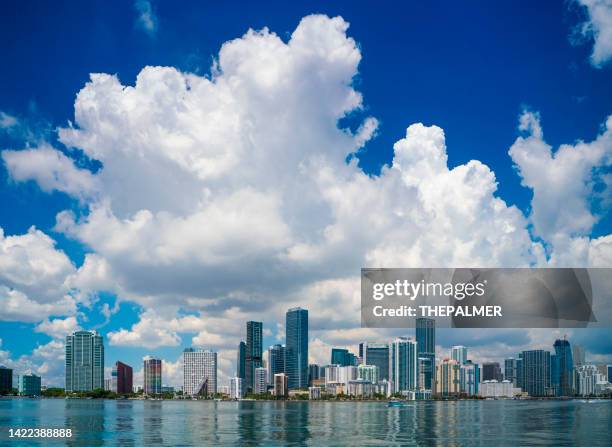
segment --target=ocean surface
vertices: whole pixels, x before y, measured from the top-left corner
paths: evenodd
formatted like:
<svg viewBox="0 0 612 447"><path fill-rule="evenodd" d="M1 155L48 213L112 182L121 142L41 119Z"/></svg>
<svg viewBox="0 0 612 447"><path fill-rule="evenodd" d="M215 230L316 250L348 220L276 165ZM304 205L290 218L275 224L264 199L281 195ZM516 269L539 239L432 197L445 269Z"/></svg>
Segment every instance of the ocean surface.
<svg viewBox="0 0 612 447"><path fill-rule="evenodd" d="M92 446L138 446L142 445L181 446L310 445L314 446L415 445L483 445L489 446L556 445L612 446L612 401L500 401L412 402L401 408L388 408L384 402L260 402L64 400L60 399L28 399L2 398L0 402L0 445L13 446L47 445ZM8 428L71 428L74 436L62 440L8 438Z"/></svg>

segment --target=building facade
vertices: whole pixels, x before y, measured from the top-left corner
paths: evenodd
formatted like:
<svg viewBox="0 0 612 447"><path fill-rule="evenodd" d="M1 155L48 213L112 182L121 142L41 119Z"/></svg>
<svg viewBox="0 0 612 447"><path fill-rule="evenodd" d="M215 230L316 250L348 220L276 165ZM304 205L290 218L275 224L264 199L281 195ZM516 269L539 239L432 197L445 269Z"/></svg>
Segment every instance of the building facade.
<svg viewBox="0 0 612 447"><path fill-rule="evenodd" d="M502 371L499 362L488 362L483 364L482 369L482 381L496 381L501 382L503 379Z"/></svg>
<svg viewBox="0 0 612 447"><path fill-rule="evenodd" d="M300 307L289 309L286 314L286 337L285 366L289 389L307 388L308 384L308 311Z"/></svg>
<svg viewBox="0 0 612 447"><path fill-rule="evenodd" d="M379 368L375 365L368 365L362 364L357 367L358 375L358 379L362 380L369 381L374 384L378 383L380 381L379 372Z"/></svg>
<svg viewBox="0 0 612 447"><path fill-rule="evenodd" d="M237 367L236 376L246 380L246 344L243 340L239 344L237 354Z"/></svg>
<svg viewBox="0 0 612 447"><path fill-rule="evenodd" d="M13 370L4 366L0 366L0 395L5 395L11 392L13 387Z"/></svg>
<svg viewBox="0 0 612 447"><path fill-rule="evenodd" d="M480 369L479 365L469 360L464 364L460 365L460 394L468 396L474 396L478 395L479 391L480 375Z"/></svg>
<svg viewBox="0 0 612 447"><path fill-rule="evenodd" d="M263 394L267 393L268 379L267 381L268 372L266 368L261 367L255 369L254 374L254 394Z"/></svg>
<svg viewBox="0 0 612 447"><path fill-rule="evenodd" d="M230 389L229 394L231 399L241 399L245 396L244 383L244 379L240 377L234 377L230 379Z"/></svg>
<svg viewBox="0 0 612 447"><path fill-rule="evenodd" d="M189 396L211 396L217 392L217 353L212 351L196 350L192 348L184 349L183 356L183 394Z"/></svg>
<svg viewBox="0 0 612 447"><path fill-rule="evenodd" d="M417 354L418 350L416 341L403 337L398 337L390 344L390 371L391 375L390 380L392 383L394 393L400 393L404 391L414 391L417 387L417 377L418 373L417 366Z"/></svg>
<svg viewBox="0 0 612 447"><path fill-rule="evenodd" d="M390 376L389 371L389 344L384 342L364 342L361 344L362 354L362 364L377 366L379 371L379 380L389 380Z"/></svg>
<svg viewBox="0 0 612 447"><path fill-rule="evenodd" d="M505 380L501 382L495 381L485 381L480 384L480 390L478 394L482 397L487 398L511 398L519 394L520 394L520 389L514 387L512 382Z"/></svg>
<svg viewBox="0 0 612 447"><path fill-rule="evenodd" d="M517 368L517 360L513 358L509 358L504 360L504 379L512 382L515 387L519 386L518 385Z"/></svg>
<svg viewBox="0 0 612 447"><path fill-rule="evenodd" d="M573 359L572 352L569 341L559 339L554 342L555 355L551 359L551 381L554 388L556 396L571 396L574 394L573 385Z"/></svg>
<svg viewBox="0 0 612 447"><path fill-rule="evenodd" d="M103 339L101 335L94 331L77 331L66 337L65 350L65 386L66 392L83 392L92 391L95 389L104 389L104 350Z"/></svg>
<svg viewBox="0 0 612 447"><path fill-rule="evenodd" d="M457 361L450 359L445 359L437 366L436 383L436 393L443 397L456 396L460 394L460 366Z"/></svg>
<svg viewBox="0 0 612 447"><path fill-rule="evenodd" d="M255 369L262 367L263 343L263 322L249 321L246 324L246 365L246 385L247 391L254 391L255 379Z"/></svg>
<svg viewBox="0 0 612 447"><path fill-rule="evenodd" d="M269 347L268 352L268 363L269 383L273 382L274 375L280 373L285 373L285 346L278 344Z"/></svg>
<svg viewBox="0 0 612 447"><path fill-rule="evenodd" d="M435 368L436 364L435 355L435 320L428 318L416 318L416 338L418 350L418 358L430 358L429 362L423 362L423 366L429 366L431 370L423 370L422 375L424 382L420 388L427 389L433 389L433 384L435 380Z"/></svg>
<svg viewBox="0 0 612 447"><path fill-rule="evenodd" d="M133 385L133 371L132 367L122 362L117 361L113 367L112 374L111 373L112 383L111 388L113 392L120 394L128 394L132 393Z"/></svg>
<svg viewBox="0 0 612 447"><path fill-rule="evenodd" d="M19 395L24 396L32 396L32 397L41 395L41 377L33 374L27 374L25 375L20 375L18 378L18 389Z"/></svg>
<svg viewBox="0 0 612 447"><path fill-rule="evenodd" d="M551 357L549 351L541 350L522 351L523 390L533 397L551 396Z"/></svg>
<svg viewBox="0 0 612 447"><path fill-rule="evenodd" d="M278 373L280 374L275 374L274 379L274 395L278 398L287 398L288 394L288 376L284 373Z"/></svg>
<svg viewBox="0 0 612 447"><path fill-rule="evenodd" d="M451 358L456 361L461 365L465 364L467 362L468 358L468 348L464 346L453 346L451 349Z"/></svg>
<svg viewBox="0 0 612 447"><path fill-rule="evenodd" d="M146 357L144 360L143 371L143 380L144 384L143 389L144 394L150 396L160 395L162 386L162 360L150 357Z"/></svg>

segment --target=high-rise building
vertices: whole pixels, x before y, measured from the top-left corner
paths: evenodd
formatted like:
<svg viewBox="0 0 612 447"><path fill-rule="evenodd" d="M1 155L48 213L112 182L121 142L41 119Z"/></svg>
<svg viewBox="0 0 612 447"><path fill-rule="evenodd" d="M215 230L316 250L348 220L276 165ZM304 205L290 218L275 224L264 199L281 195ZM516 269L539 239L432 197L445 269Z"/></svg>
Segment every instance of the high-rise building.
<svg viewBox="0 0 612 447"><path fill-rule="evenodd" d="M240 377L234 377L230 379L230 390L229 394L231 399L241 399L245 396L244 383L244 379Z"/></svg>
<svg viewBox="0 0 612 447"><path fill-rule="evenodd" d="M362 364L357 367L358 375L359 380L369 381L373 384L379 383L379 368L375 365L368 365Z"/></svg>
<svg viewBox="0 0 612 447"><path fill-rule="evenodd" d="M12 391L13 383L13 370L4 366L0 366L0 395L6 395Z"/></svg>
<svg viewBox="0 0 612 447"><path fill-rule="evenodd" d="M149 357L145 357L143 370L144 382L143 390L145 395L153 396L161 394L162 382L162 360L160 359Z"/></svg>
<svg viewBox="0 0 612 447"><path fill-rule="evenodd" d="M390 344L390 379L395 393L399 393L403 391L412 391L417 389L417 378L418 374L417 367L417 341L403 337L398 337Z"/></svg>
<svg viewBox="0 0 612 447"><path fill-rule="evenodd" d="M431 367L431 371L423 371L424 384L423 389L432 389L432 386L435 379L435 367L436 363L435 358L435 320L427 318L416 318L416 338L419 358L429 358Z"/></svg>
<svg viewBox="0 0 612 447"><path fill-rule="evenodd" d="M551 360L549 351L539 350L522 351L523 390L533 397L541 397L550 395L551 373Z"/></svg>
<svg viewBox="0 0 612 447"><path fill-rule="evenodd" d="M433 370L435 369L431 362L432 362L432 358L429 356L425 357L418 357L417 362L418 375L417 382L417 389L422 390L426 390L426 378L428 375L431 376Z"/></svg>
<svg viewBox="0 0 612 447"><path fill-rule="evenodd" d="M240 341L237 353L237 369L236 376L246 380L246 344L244 341Z"/></svg>
<svg viewBox="0 0 612 447"><path fill-rule="evenodd" d="M503 380L503 377L500 365L498 362L488 362L483 364L482 369L482 381L487 381L494 380L500 382Z"/></svg>
<svg viewBox="0 0 612 447"><path fill-rule="evenodd" d="M186 348L183 353L183 381L184 379L183 391L184 395L191 396L209 396L217 393L217 353L212 351L198 350L191 348Z"/></svg>
<svg viewBox="0 0 612 447"><path fill-rule="evenodd" d="M132 367L119 361L117 361L113 367L112 374L111 373L112 381L111 390L119 394L128 394L132 393L133 387L133 371Z"/></svg>
<svg viewBox="0 0 612 447"><path fill-rule="evenodd" d="M479 391L480 375L480 370L479 365L472 362L473 361L468 360L465 364L460 364L460 393L469 396L473 396L478 395Z"/></svg>
<svg viewBox="0 0 612 447"><path fill-rule="evenodd" d="M285 367L288 378L288 385L289 389L307 388L308 384L308 310L297 307L288 310L286 314L286 336Z"/></svg>
<svg viewBox="0 0 612 447"><path fill-rule="evenodd" d="M308 376L309 386L311 386L313 380L318 380L320 377L320 369L319 365L315 364L309 364L308 367Z"/></svg>
<svg viewBox="0 0 612 447"><path fill-rule="evenodd" d="M362 343L359 343L359 348L358 350L359 358L363 359L364 357L364 347L365 343L364 342L360 342Z"/></svg>
<svg viewBox="0 0 612 447"><path fill-rule="evenodd" d="M330 364L334 364L342 366L357 366L357 359L354 354L348 351L348 349L340 348L332 348L331 355L331 360Z"/></svg>
<svg viewBox="0 0 612 447"><path fill-rule="evenodd" d="M606 388L608 384L603 375L599 373L595 365L589 364L583 364L576 367L576 394L587 397L590 396L597 396Z"/></svg>
<svg viewBox="0 0 612 447"><path fill-rule="evenodd" d="M504 360L504 378L512 383L514 387L518 387L517 374L517 360L513 358L508 358Z"/></svg>
<svg viewBox="0 0 612 447"><path fill-rule="evenodd" d="M574 365L574 367L581 365L586 363L585 355L585 351L583 347L580 345L574 344L572 348L572 357Z"/></svg>
<svg viewBox="0 0 612 447"><path fill-rule="evenodd" d="M554 343L554 347L555 351L554 360L551 359L552 364L551 369L554 373L551 372L551 381L554 387L556 396L573 396L573 361L572 352L569 341L558 339Z"/></svg>
<svg viewBox="0 0 612 447"><path fill-rule="evenodd" d="M285 347L279 344L275 344L275 345L268 347L268 366L269 382L272 383L275 375L276 374L285 372Z"/></svg>
<svg viewBox="0 0 612 447"><path fill-rule="evenodd" d="M612 365L607 365L607 381L610 383L612 383Z"/></svg>
<svg viewBox="0 0 612 447"><path fill-rule="evenodd" d="M41 396L41 377L33 374L27 374L25 375L20 375L18 378L18 389L19 395L24 396Z"/></svg>
<svg viewBox="0 0 612 447"><path fill-rule="evenodd" d="M254 374L254 394L263 394L267 393L267 389L268 379L267 381L268 372L266 368L260 367L255 369Z"/></svg>
<svg viewBox="0 0 612 447"><path fill-rule="evenodd" d="M518 353L518 357L516 360L516 387L522 390L524 390L524 377L523 362L522 353Z"/></svg>
<svg viewBox="0 0 612 447"><path fill-rule="evenodd" d="M260 368L262 366L263 342L263 326L262 322L248 321L246 324L246 339L246 385L247 391L254 391L254 373L256 368Z"/></svg>
<svg viewBox="0 0 612 447"><path fill-rule="evenodd" d="M278 373L280 374L275 374L274 379L274 395L278 398L286 398L288 395L288 376L283 373Z"/></svg>
<svg viewBox="0 0 612 447"><path fill-rule="evenodd" d="M436 383L436 390L439 395L444 396L454 396L460 394L460 366L458 362L452 359L445 359L437 366Z"/></svg>
<svg viewBox="0 0 612 447"><path fill-rule="evenodd" d="M104 389L104 350L103 339L101 335L94 331L75 331L73 334L66 337L65 352L65 388L67 392L91 391L95 389Z"/></svg>
<svg viewBox="0 0 612 447"><path fill-rule="evenodd" d="M379 380L389 380L389 344L382 342L364 342L362 345L363 353L362 360L363 364L378 366L379 371Z"/></svg>
<svg viewBox="0 0 612 447"><path fill-rule="evenodd" d="M340 381L340 369L341 367L337 365L328 365L325 369L325 381L326 385L328 384L335 383L339 383Z"/></svg>
<svg viewBox="0 0 612 447"><path fill-rule="evenodd" d="M451 349L451 358L456 361L461 365L465 364L467 360L468 352L468 348L464 346L453 346Z"/></svg>

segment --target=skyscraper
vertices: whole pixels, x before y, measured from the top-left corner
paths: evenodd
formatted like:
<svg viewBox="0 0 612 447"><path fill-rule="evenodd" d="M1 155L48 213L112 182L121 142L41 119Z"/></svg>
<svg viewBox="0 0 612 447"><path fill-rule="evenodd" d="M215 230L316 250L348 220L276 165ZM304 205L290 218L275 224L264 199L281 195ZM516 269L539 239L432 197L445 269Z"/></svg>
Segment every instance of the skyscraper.
<svg viewBox="0 0 612 447"><path fill-rule="evenodd" d="M230 379L230 399L241 399L245 396L244 389L244 379L240 377L234 377Z"/></svg>
<svg viewBox="0 0 612 447"><path fill-rule="evenodd" d="M117 361L113 367L112 374L112 391L113 391L119 394L129 394L133 392L133 371L132 367L119 361Z"/></svg>
<svg viewBox="0 0 612 447"><path fill-rule="evenodd" d="M398 393L403 391L416 390L417 386L417 341L403 337L398 337L390 344L390 370L391 380L394 392Z"/></svg>
<svg viewBox="0 0 612 447"><path fill-rule="evenodd" d="M573 361L572 352L569 341L558 339L554 343L555 354L554 357L554 369L551 364L551 370L554 370L554 375L551 374L551 380L554 385L556 396L573 396Z"/></svg>
<svg viewBox="0 0 612 447"><path fill-rule="evenodd" d="M453 346L451 349L451 358L456 361L461 365L465 364L467 360L468 352L468 348L464 346Z"/></svg>
<svg viewBox="0 0 612 447"><path fill-rule="evenodd" d="M217 353L212 351L196 350L192 348L186 348L183 353L183 365L184 377L183 394L189 396L208 396L217 393Z"/></svg>
<svg viewBox="0 0 612 447"><path fill-rule="evenodd" d="M288 378L288 389L305 388L308 386L308 310L297 307L288 310L286 314L286 371Z"/></svg>
<svg viewBox="0 0 612 447"><path fill-rule="evenodd" d="M482 371L482 380L485 381L495 380L501 382L503 379L501 368L499 362L488 362L483 364Z"/></svg>
<svg viewBox="0 0 612 447"><path fill-rule="evenodd" d="M523 388L531 397L541 397L549 395L551 376L551 360L549 351L539 350L522 351Z"/></svg>
<svg viewBox="0 0 612 447"><path fill-rule="evenodd" d="M460 392L460 366L458 362L452 359L445 359L436 367L437 375L436 373L437 378L436 382L437 386L436 392L442 396L449 396L458 395Z"/></svg>
<svg viewBox="0 0 612 447"><path fill-rule="evenodd" d="M268 382L267 378L268 372L266 368L260 367L255 369L254 374L254 394L265 394L267 391L267 386Z"/></svg>
<svg viewBox="0 0 612 447"><path fill-rule="evenodd" d="M572 354L574 365L575 367L586 363L585 352L583 347L579 345L575 344L574 343L572 350Z"/></svg>
<svg viewBox="0 0 612 447"><path fill-rule="evenodd" d="M263 337L262 339L263 326L262 322L248 321L246 324L246 339L246 385L247 391L254 391L254 375L255 369L262 366L262 359L263 349L262 345Z"/></svg>
<svg viewBox="0 0 612 447"><path fill-rule="evenodd" d="M145 395L157 395L161 394L162 380L162 360L150 357L145 357L144 362L143 377L144 375L144 385L143 390Z"/></svg>
<svg viewBox="0 0 612 447"><path fill-rule="evenodd" d="M473 396L478 395L479 390L480 376L480 370L479 365L472 362L473 361L468 360L465 364L460 365L460 393L469 396Z"/></svg>
<svg viewBox="0 0 612 447"><path fill-rule="evenodd" d="M320 376L320 369L319 365L315 364L309 364L308 367L308 376L309 386L312 386L312 381L314 380L318 380Z"/></svg>
<svg viewBox="0 0 612 447"><path fill-rule="evenodd" d="M379 370L379 380L389 380L390 377L389 372L389 344L382 342L363 342L363 364L377 366Z"/></svg>
<svg viewBox="0 0 612 447"><path fill-rule="evenodd" d="M269 347L268 352L268 372L269 382L272 383L275 374L281 373L285 373L285 347L279 344L274 345Z"/></svg>
<svg viewBox="0 0 612 447"><path fill-rule="evenodd" d="M513 358L509 358L504 360L504 376L505 380L511 381L516 388L518 386L517 369L517 360Z"/></svg>
<svg viewBox="0 0 612 447"><path fill-rule="evenodd" d="M65 352L65 388L67 392L90 391L104 388L104 353L103 338L96 331L77 331L66 337Z"/></svg>
<svg viewBox="0 0 612 447"><path fill-rule="evenodd" d="M236 373L237 377L241 378L246 380L246 345L244 341L240 341L237 353L237 371Z"/></svg>
<svg viewBox="0 0 612 447"><path fill-rule="evenodd" d="M12 391L13 383L13 370L4 366L0 366L0 395L6 395Z"/></svg>
<svg viewBox="0 0 612 447"><path fill-rule="evenodd" d="M427 318L416 318L416 338L419 358L430 358L431 371L423 371L424 383L424 389L432 389L432 385L435 378L435 367L436 363L435 358L435 320Z"/></svg>
<svg viewBox="0 0 612 447"><path fill-rule="evenodd" d="M342 366L356 366L357 362L354 354L348 351L348 349L340 348L332 348L331 353L331 360L330 364L336 364Z"/></svg>

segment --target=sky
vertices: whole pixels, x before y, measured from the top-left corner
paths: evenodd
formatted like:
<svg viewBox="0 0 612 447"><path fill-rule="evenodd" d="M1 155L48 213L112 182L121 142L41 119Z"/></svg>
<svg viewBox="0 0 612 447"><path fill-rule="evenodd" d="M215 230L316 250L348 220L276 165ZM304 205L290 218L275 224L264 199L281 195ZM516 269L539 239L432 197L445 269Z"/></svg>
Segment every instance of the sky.
<svg viewBox="0 0 612 447"><path fill-rule="evenodd" d="M41 374L46 385L63 384L63 337L77 328L99 331L105 337L107 369L118 359L134 366L139 375L145 354L164 358L164 383L181 385L180 353L187 345L218 350L221 386L235 373L235 350L249 320L264 321L264 347L284 340L284 314L296 304L310 309L310 361L327 364L331 346L355 347L361 341L387 338L404 332L360 328L359 279L360 267L612 266L610 196L612 140L612 4L609 0L542 2L377 2L312 2L218 3L138 0L134 2L3 2L0 23L0 301L0 364ZM467 345L474 360L499 360L526 348L551 348L555 338L565 335L584 346L593 361L612 361L612 330L439 330L438 349L442 356L453 343Z"/></svg>

